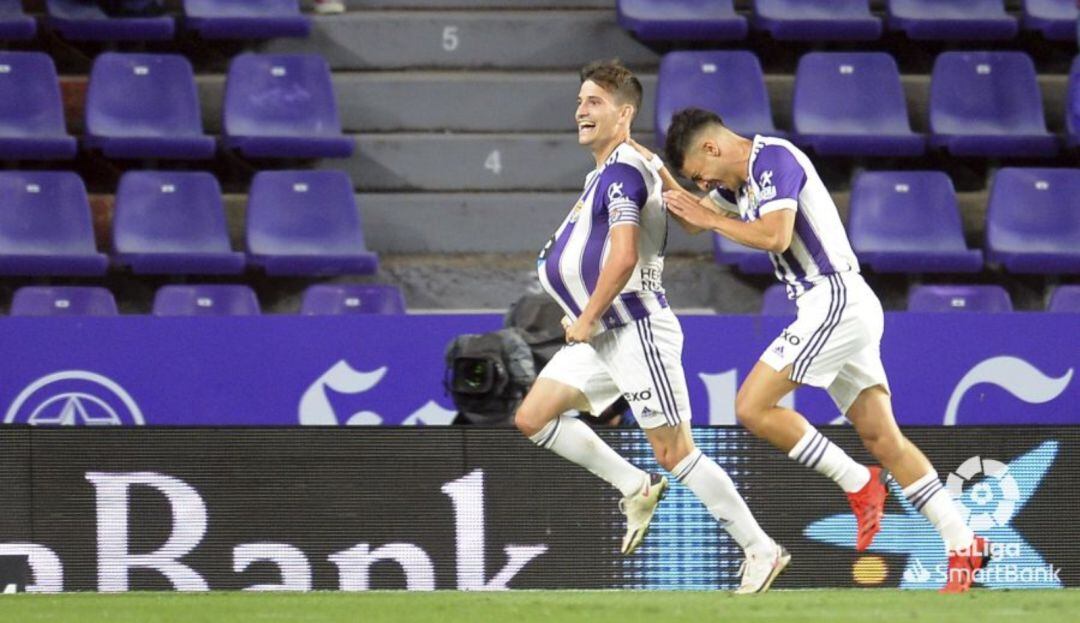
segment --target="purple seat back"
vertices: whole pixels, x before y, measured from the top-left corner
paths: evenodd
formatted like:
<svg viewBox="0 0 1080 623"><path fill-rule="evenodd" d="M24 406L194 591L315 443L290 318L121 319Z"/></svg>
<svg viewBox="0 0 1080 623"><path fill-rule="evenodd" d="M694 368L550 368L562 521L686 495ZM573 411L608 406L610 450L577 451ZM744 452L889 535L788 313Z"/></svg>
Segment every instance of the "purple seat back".
<svg viewBox="0 0 1080 623"><path fill-rule="evenodd" d="M1061 168L1001 168L993 179L987 213L986 237L988 254L991 260L1004 263L1009 270L1015 272L1080 272L1080 170Z"/></svg>
<svg viewBox="0 0 1080 623"><path fill-rule="evenodd" d="M329 66L322 57L315 55L270 55L242 54L233 59L228 74L223 112L225 133L231 136L259 136L338 137L342 132Z"/></svg>
<svg viewBox="0 0 1080 623"><path fill-rule="evenodd" d="M755 134L776 135L761 66L754 53L743 51L675 51L665 55L660 65L655 110L655 124L658 143L662 145L671 120L676 112L691 107L709 110L720 115L727 126L736 132L751 137Z"/></svg>
<svg viewBox="0 0 1080 623"><path fill-rule="evenodd" d="M848 230L854 250L861 256L869 252L909 253L916 257L928 253L956 253L962 257L968 254L959 210L952 182L945 173L934 171L912 171L908 172L865 172L858 175L853 184ZM982 264L979 256L976 267Z"/></svg>
<svg viewBox="0 0 1080 623"><path fill-rule="evenodd" d="M99 287L39 287L30 286L19 288L14 295L10 312L11 316L113 316L119 314L115 299L109 290Z"/></svg>
<svg viewBox="0 0 1080 623"><path fill-rule="evenodd" d="M946 135L1012 134L1031 135L1047 134L1041 94L1037 81L1034 64L1028 55L1021 52L1003 51L999 52L945 52L938 56L935 62L931 79L930 106L930 125L933 134Z"/></svg>
<svg viewBox="0 0 1080 623"><path fill-rule="evenodd" d="M400 290L393 286L383 285L323 284L310 287L304 292L301 313L307 315L377 314L405 314L405 302Z"/></svg>
<svg viewBox="0 0 1080 623"><path fill-rule="evenodd" d="M748 28L746 20L735 12L733 0L616 0L617 18L620 26L646 41L691 40L705 41L741 39L746 36Z"/></svg>
<svg viewBox="0 0 1080 623"><path fill-rule="evenodd" d="M907 310L913 312L949 312L960 311L983 312L1009 312L1014 309L1008 293L1003 287L994 285L978 285L966 286L954 285L932 286L913 286L909 293Z"/></svg>
<svg viewBox="0 0 1080 623"><path fill-rule="evenodd" d="M249 252L256 255L313 255L366 253L360 217L350 179L343 171L264 171L255 176L250 192L247 219L247 243Z"/></svg>
<svg viewBox="0 0 1080 623"><path fill-rule="evenodd" d="M250 287L242 285L168 285L159 289L155 296L152 313L157 316L234 316L257 315L261 313L256 293Z"/></svg>
<svg viewBox="0 0 1080 623"><path fill-rule="evenodd" d="M1014 38L1018 31L1018 21L1006 12L1004 0L888 0L888 17L891 30L904 30L909 38L927 40L1000 40Z"/></svg>
<svg viewBox="0 0 1080 623"><path fill-rule="evenodd" d="M1023 0L1023 20L1025 29L1042 31L1044 37L1051 40L1076 40L1077 36L1078 18L1080 18L1080 11L1075 0Z"/></svg>
<svg viewBox="0 0 1080 623"><path fill-rule="evenodd" d="M113 223L113 242L119 258L132 266L136 273L180 273L223 274L241 272L245 261L243 255L231 250L220 187L214 175L203 172L130 171L122 177L118 188Z"/></svg>
<svg viewBox="0 0 1080 623"><path fill-rule="evenodd" d="M1067 103L1067 108L1065 112L1066 124L1070 144L1073 146L1080 144L1080 55L1073 62L1070 71L1068 86Z"/></svg>
<svg viewBox="0 0 1080 623"><path fill-rule="evenodd" d="M62 101L57 72L51 57L44 53L36 52L0 52L0 137L67 137Z"/></svg>
<svg viewBox="0 0 1080 623"><path fill-rule="evenodd" d="M86 115L87 134L99 136L120 137L135 137L204 136L199 100L191 64L184 56L169 54L131 54L110 52L98 56L93 64L87 96Z"/></svg>
<svg viewBox="0 0 1080 623"><path fill-rule="evenodd" d="M1063 285L1056 288L1053 293L1049 302L1048 311L1062 313L1080 313L1080 285Z"/></svg>
<svg viewBox="0 0 1080 623"><path fill-rule="evenodd" d="M889 55L877 52L853 53L811 52L800 58L796 74L793 102L793 121L796 131L801 134L911 134L905 98L896 61Z"/></svg>
<svg viewBox="0 0 1080 623"><path fill-rule="evenodd" d="M171 16L113 18L103 11L95 0L46 0L48 20L52 28L58 31L65 38L77 41L135 41L166 40L173 39L175 32L175 21Z"/></svg>
<svg viewBox="0 0 1080 623"><path fill-rule="evenodd" d="M84 183L74 172L2 171L0 175L0 270L5 274L103 274L107 266L107 258L97 252L88 199Z"/></svg>
<svg viewBox="0 0 1080 623"><path fill-rule="evenodd" d="M870 40L879 38L882 31L881 21L871 13L869 0L754 0L755 25L766 30L777 40L819 40L823 41L846 40Z"/></svg>
<svg viewBox="0 0 1080 623"><path fill-rule="evenodd" d="M33 39L36 35L36 20L24 12L22 5L22 0L0 0L0 40L22 40Z"/></svg>
<svg viewBox="0 0 1080 623"><path fill-rule="evenodd" d="M184 0L183 5L187 27L200 33L204 38L219 39L252 39L291 36L306 36L310 30L310 21L301 14L299 0Z"/></svg>

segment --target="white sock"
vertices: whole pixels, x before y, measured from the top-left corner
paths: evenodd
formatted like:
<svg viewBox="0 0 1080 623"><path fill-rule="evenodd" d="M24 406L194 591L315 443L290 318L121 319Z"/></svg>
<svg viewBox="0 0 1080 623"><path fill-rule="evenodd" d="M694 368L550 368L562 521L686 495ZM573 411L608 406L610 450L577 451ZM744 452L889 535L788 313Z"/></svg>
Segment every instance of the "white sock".
<svg viewBox="0 0 1080 623"><path fill-rule="evenodd" d="M562 457L587 469L619 490L624 497L632 495L642 488L648 475L627 461L601 440L589 426L574 417L563 415L553 420L530 439L539 446L550 450Z"/></svg>
<svg viewBox="0 0 1080 623"><path fill-rule="evenodd" d="M725 470L714 461L696 448L671 470L674 477L688 487L729 534L747 553L770 554L775 546L773 541L761 528Z"/></svg>
<svg viewBox="0 0 1080 623"><path fill-rule="evenodd" d="M870 476L868 469L855 461L846 453L811 426L788 454L789 457L829 478L839 485L846 493L853 493L859 491L868 483Z"/></svg>
<svg viewBox="0 0 1080 623"><path fill-rule="evenodd" d="M951 496L942 484L936 471L931 469L928 473L904 489L903 493L916 510L922 513L931 523L941 536L948 550L967 548L974 538L974 533L966 524L960 512Z"/></svg>

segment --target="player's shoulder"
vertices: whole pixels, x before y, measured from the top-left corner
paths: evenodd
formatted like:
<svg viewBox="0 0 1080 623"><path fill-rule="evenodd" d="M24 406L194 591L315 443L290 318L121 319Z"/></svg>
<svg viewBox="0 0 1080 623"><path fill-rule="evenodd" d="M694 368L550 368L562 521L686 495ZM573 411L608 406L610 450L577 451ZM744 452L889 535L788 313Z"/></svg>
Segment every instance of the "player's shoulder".
<svg viewBox="0 0 1080 623"><path fill-rule="evenodd" d="M806 156L801 150L789 141L780 138L759 136L754 143L753 162L751 173L756 181L764 174L771 178L780 171L801 173L805 171Z"/></svg>
<svg viewBox="0 0 1080 623"><path fill-rule="evenodd" d="M605 164L600 180L601 186L608 187L615 184L628 190L632 188L647 188L647 181L652 173L643 157L634 148L624 144L616 148Z"/></svg>

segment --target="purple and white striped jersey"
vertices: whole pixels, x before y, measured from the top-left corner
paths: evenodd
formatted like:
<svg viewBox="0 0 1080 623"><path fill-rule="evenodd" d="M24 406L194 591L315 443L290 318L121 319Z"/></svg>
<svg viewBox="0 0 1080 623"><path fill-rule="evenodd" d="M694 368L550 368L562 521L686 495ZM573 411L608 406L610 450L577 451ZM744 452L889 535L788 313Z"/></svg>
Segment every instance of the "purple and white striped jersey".
<svg viewBox="0 0 1080 623"><path fill-rule="evenodd" d="M561 306L572 320L578 318L596 287L601 269L608 255L611 229L622 226L639 226L638 263L628 283L601 319L601 331L637 321L668 306L661 281L668 224L662 197L662 182L638 152L625 143L617 147L605 163L587 176L583 193L563 222L541 251L538 258L538 271L541 285Z"/></svg>
<svg viewBox="0 0 1080 623"><path fill-rule="evenodd" d="M796 212L794 230L790 247L783 254L769 253L778 279L786 285L789 298L796 298L832 274L847 272L859 273L859 266L833 200L806 154L786 140L758 135L754 137L747 183L735 193L722 189L713 190L709 195L722 208L739 214L744 222L754 221L771 212L788 209Z"/></svg>

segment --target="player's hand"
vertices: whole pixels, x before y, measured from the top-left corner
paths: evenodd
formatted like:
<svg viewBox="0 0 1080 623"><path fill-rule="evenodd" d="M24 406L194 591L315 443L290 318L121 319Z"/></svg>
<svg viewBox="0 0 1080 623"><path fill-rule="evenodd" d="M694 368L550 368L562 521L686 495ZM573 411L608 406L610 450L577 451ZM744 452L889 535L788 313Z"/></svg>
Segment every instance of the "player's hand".
<svg viewBox="0 0 1080 623"><path fill-rule="evenodd" d="M701 204L698 197L684 190L664 191L663 197L668 210L686 224L704 229L713 229L713 221L717 215L714 211L710 210Z"/></svg>
<svg viewBox="0 0 1080 623"><path fill-rule="evenodd" d="M579 318L566 328L565 339L568 344L583 343L588 343L592 337L596 327L596 321L587 321L581 318Z"/></svg>
<svg viewBox="0 0 1080 623"><path fill-rule="evenodd" d="M647 148L642 145L636 141L632 138L628 138L626 143L641 154L646 161L651 161L655 154Z"/></svg>

